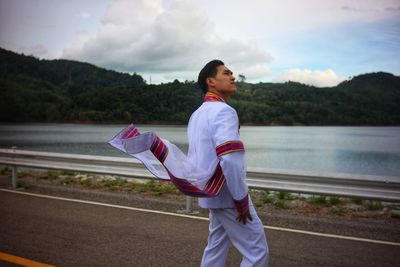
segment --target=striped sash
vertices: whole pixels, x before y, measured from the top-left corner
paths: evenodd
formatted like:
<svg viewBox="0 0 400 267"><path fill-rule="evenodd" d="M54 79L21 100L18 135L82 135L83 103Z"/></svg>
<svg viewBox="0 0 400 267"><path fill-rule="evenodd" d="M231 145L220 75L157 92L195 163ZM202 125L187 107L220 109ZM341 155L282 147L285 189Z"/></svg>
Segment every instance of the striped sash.
<svg viewBox="0 0 400 267"><path fill-rule="evenodd" d="M233 140L235 141L228 141L217 146L216 149L217 156L219 157L230 153L244 151L244 146L242 142L238 140Z"/></svg>
<svg viewBox="0 0 400 267"><path fill-rule="evenodd" d="M161 139L156 135L151 145L150 150L153 154L163 165L167 171L171 181L176 187L179 190L186 195L197 197L214 197L218 195L222 188L225 183L225 178L220 164L218 164L213 174L206 183L203 188L199 188L186 179L182 178L175 177L172 173L164 163L168 155L168 148ZM127 139L131 138L140 134L139 132L133 124L132 124L120 132L119 138L123 139Z"/></svg>

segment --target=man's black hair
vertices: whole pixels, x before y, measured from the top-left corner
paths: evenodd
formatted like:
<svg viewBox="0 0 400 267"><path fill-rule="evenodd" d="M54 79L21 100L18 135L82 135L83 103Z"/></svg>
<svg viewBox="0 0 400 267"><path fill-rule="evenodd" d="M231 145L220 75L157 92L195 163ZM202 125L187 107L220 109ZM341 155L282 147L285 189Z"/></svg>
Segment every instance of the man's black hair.
<svg viewBox="0 0 400 267"><path fill-rule="evenodd" d="M209 62L203 67L198 76L198 84L204 93L204 94L207 93L208 89L207 80L208 77L215 77L217 73L217 67L225 64L220 60L213 60Z"/></svg>

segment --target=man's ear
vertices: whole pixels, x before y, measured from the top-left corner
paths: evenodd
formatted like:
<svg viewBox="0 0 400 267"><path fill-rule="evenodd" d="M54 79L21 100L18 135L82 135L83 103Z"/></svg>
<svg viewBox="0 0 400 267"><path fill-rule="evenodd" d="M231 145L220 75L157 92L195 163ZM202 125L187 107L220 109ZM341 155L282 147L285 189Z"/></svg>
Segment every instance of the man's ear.
<svg viewBox="0 0 400 267"><path fill-rule="evenodd" d="M206 80L207 85L209 86L213 86L215 81L212 77L208 77Z"/></svg>

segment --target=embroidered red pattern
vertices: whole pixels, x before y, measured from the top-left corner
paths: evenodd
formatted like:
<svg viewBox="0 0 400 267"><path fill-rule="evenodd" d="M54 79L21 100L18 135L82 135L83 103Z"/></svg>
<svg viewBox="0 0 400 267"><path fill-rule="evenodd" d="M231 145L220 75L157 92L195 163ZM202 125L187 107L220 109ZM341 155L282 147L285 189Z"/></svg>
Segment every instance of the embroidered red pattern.
<svg viewBox="0 0 400 267"><path fill-rule="evenodd" d="M213 93L209 92L207 93L206 94L204 98L204 102L225 102L221 97Z"/></svg>
<svg viewBox="0 0 400 267"><path fill-rule="evenodd" d="M217 156L219 157L230 153L244 151L244 146L242 142L238 140L234 140L232 141L228 141L217 146L216 149Z"/></svg>

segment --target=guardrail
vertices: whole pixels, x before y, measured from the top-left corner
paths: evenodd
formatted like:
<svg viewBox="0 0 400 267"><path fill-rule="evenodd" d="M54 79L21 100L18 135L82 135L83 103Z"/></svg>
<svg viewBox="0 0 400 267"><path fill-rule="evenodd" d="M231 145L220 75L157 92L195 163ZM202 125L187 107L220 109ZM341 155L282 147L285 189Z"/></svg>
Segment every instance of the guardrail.
<svg viewBox="0 0 400 267"><path fill-rule="evenodd" d="M385 177L365 175L341 174L285 171L262 168L253 168L249 167L247 173L247 183L250 188L313 194L355 197L379 200L393 202L400 202L400 177L386 176ZM92 155L70 154L30 151L11 149L0 149L0 164L11 166L13 170L12 179L12 184L15 188L17 184L17 167L24 167L65 170L112 175L144 179L153 179L154 177L144 166L141 162L133 158L117 157L96 156ZM192 198L187 198L187 208L188 213L192 210Z"/></svg>

